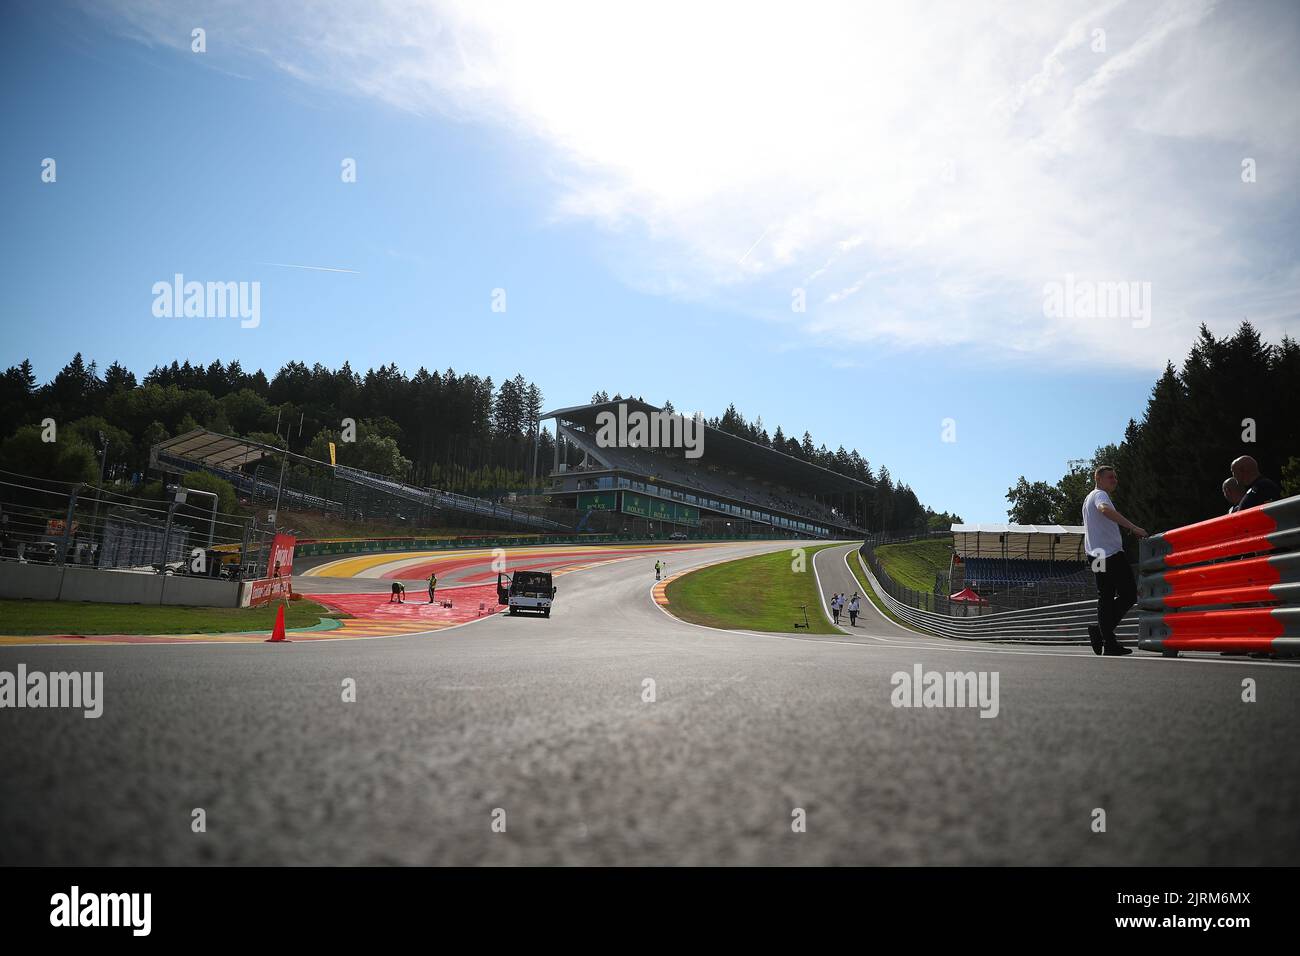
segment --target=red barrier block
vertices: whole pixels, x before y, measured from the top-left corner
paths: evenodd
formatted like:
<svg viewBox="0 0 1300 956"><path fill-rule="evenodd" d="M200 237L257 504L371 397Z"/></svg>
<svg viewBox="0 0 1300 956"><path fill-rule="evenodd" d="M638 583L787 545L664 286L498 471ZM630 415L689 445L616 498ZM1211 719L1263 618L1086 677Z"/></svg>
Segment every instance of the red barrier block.
<svg viewBox="0 0 1300 956"><path fill-rule="evenodd" d="M1158 570L1164 567L1181 566L1257 552L1293 550L1300 546L1300 495L1244 511L1217 517L1149 537L1142 543L1140 566L1142 570Z"/></svg>
<svg viewBox="0 0 1300 956"><path fill-rule="evenodd" d="M1287 632L1286 619L1280 616L1280 609L1268 608L1235 608L1226 610L1180 612L1162 615L1158 620L1149 624L1148 633L1153 637L1177 638L1198 637L1223 637L1247 635L1270 640L1282 636Z"/></svg>
<svg viewBox="0 0 1300 956"><path fill-rule="evenodd" d="M1229 605L1256 604L1300 604L1300 584L1258 584L1238 587L1180 592L1162 597L1143 597L1139 606L1144 610L1177 609L1194 607L1207 608Z"/></svg>

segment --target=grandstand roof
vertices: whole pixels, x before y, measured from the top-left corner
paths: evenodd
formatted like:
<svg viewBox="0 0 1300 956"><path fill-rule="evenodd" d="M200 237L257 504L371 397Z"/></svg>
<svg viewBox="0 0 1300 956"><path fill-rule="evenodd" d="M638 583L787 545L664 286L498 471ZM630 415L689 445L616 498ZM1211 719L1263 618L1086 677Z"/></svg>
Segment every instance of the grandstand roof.
<svg viewBox="0 0 1300 956"><path fill-rule="evenodd" d="M1000 523L974 523L972 524L951 524L952 533L1043 534L1084 534L1084 526L1042 525L1031 525Z"/></svg>
<svg viewBox="0 0 1300 956"><path fill-rule="evenodd" d="M705 455L715 462L722 459L772 480L789 484L806 490L824 493L833 492L857 492L870 489L871 485L706 425L704 439ZM613 411L621 404L625 404L629 411L660 412L664 409L634 399L581 405L558 409L542 414L541 419L557 419L594 428L597 415L603 411ZM652 452L656 449L641 449Z"/></svg>
<svg viewBox="0 0 1300 956"><path fill-rule="evenodd" d="M197 429L159 443L152 448L155 453L161 452L185 458L207 466L225 468L234 468L260 460L275 449L263 444L226 436L203 429Z"/></svg>
<svg viewBox="0 0 1300 956"><path fill-rule="evenodd" d="M1084 528L1079 526L1011 524L1007 523L976 523L972 524L951 524L954 551L962 558L1022 558L1032 560L1076 561L1084 558Z"/></svg>

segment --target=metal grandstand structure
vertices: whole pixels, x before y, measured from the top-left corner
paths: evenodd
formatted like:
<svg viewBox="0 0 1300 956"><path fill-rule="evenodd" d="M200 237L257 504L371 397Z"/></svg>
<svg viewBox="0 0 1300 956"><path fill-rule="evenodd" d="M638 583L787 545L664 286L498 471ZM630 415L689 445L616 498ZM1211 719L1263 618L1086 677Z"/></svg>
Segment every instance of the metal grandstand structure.
<svg viewBox="0 0 1300 956"><path fill-rule="evenodd" d="M1051 592L1058 599L1085 599L1092 591L1084 542L1084 528L1080 526L980 523L951 525L953 556L950 585L952 591L963 585L971 585L982 594L997 592L1008 602L1022 602L1017 606L1032 606Z"/></svg>
<svg viewBox="0 0 1300 956"><path fill-rule="evenodd" d="M229 436L203 429L197 429L153 445L150 454L150 468L164 473L181 474L197 470L208 471L232 483L240 496L255 504L269 504L338 515L350 520L379 519L427 526L440 517L454 517L458 523L549 531L572 530L568 525L539 514L492 501L414 485L355 468L337 466L259 442Z"/></svg>
<svg viewBox="0 0 1300 956"><path fill-rule="evenodd" d="M555 456L549 476L551 497L574 507L587 521L598 512L610 513L620 523L630 521L648 524L651 530L688 532L700 527L741 525L756 535L782 534L825 538L863 535L864 529L851 516L859 514L872 489L870 485L700 423L703 454L692 460L679 449L640 444L613 445L597 441L598 419L624 405L628 412L664 416L663 408L629 399L560 408L540 416L556 422Z"/></svg>

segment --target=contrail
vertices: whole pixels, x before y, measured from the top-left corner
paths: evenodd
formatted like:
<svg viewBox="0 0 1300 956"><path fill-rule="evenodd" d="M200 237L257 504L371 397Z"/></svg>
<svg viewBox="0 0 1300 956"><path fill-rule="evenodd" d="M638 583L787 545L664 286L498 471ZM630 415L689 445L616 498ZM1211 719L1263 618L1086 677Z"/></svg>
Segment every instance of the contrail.
<svg viewBox="0 0 1300 956"><path fill-rule="evenodd" d="M738 263L738 265L742 265L752 251L765 237L770 229L769 225L760 236L751 246L741 258Z"/></svg>
<svg viewBox="0 0 1300 956"><path fill-rule="evenodd" d="M261 262L256 264L271 266L294 268L316 271L320 271L360 275L361 273L355 270L286 263Z"/></svg>

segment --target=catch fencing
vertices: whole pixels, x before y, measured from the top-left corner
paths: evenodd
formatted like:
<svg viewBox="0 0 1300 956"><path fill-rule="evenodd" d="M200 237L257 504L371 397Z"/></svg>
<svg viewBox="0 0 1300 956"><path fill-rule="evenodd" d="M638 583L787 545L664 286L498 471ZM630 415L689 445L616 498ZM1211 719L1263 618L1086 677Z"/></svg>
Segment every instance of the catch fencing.
<svg viewBox="0 0 1300 956"><path fill-rule="evenodd" d="M890 612L912 627L941 636L961 639L1066 642L1087 642L1088 626L1097 622L1097 598L1080 598L1079 587L1072 585L1066 588L1038 587L1032 595L1012 594L1011 600L1026 602L1019 607L1003 604L1006 594L995 595L989 605L976 605L952 600L949 596L902 587L884 569L870 544L864 543L857 553L861 568ZM1116 637L1122 642L1136 639L1138 625L1136 615L1132 612L1116 627Z"/></svg>
<svg viewBox="0 0 1300 956"><path fill-rule="evenodd" d="M273 529L258 526L255 519L219 511L215 493L169 485L163 499L140 497L118 488L54 481L0 471L0 560L91 569L123 569L236 580L263 575Z"/></svg>

